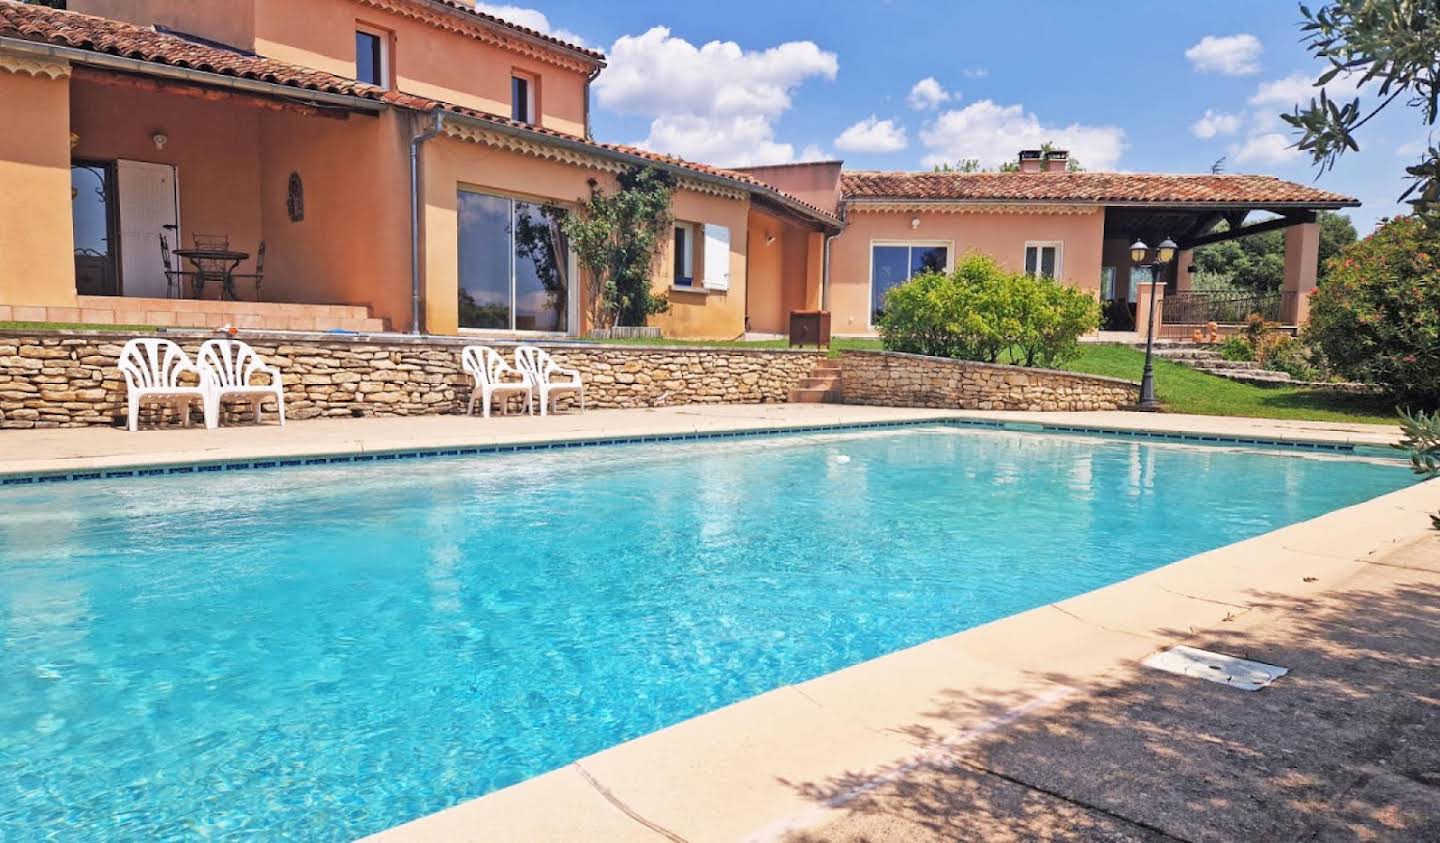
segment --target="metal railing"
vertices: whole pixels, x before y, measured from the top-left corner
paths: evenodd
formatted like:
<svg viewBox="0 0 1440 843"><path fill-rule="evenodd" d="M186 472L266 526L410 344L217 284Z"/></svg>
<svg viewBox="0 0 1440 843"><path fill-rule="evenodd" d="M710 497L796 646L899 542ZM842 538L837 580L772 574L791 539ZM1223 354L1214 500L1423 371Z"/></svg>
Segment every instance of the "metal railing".
<svg viewBox="0 0 1440 843"><path fill-rule="evenodd" d="M1163 300L1163 324L1168 325L1203 325L1214 322L1220 325L1236 325L1245 323L1253 314L1259 314L1266 322L1281 322L1286 293L1279 291L1265 293L1192 291L1165 296Z"/></svg>

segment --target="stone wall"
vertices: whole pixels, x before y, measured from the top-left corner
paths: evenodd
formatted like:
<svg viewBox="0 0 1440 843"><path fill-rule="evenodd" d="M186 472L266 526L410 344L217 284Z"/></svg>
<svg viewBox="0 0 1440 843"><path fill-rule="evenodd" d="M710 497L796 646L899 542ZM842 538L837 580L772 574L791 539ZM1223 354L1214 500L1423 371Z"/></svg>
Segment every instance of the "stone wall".
<svg viewBox="0 0 1440 843"><path fill-rule="evenodd" d="M847 352L841 355L842 368L841 381L845 403L856 404L953 409L1057 411L1113 410L1137 403L1139 385L1123 380L1051 370L991 364L888 352Z"/></svg>
<svg viewBox="0 0 1440 843"><path fill-rule="evenodd" d="M333 337L247 333L242 336L269 363L280 368L285 385L288 418L431 415L464 412L471 391L459 364L462 346L483 341L469 338ZM582 371L588 408L641 407L697 403L772 403L785 401L789 391L825 355L798 351L540 343L562 364ZM126 386L115 364L128 333L92 332L41 335L0 330L0 429L124 424ZM197 333L167 333L194 357L201 342L212 335ZM510 343L489 343L510 357ZM235 409L229 418L240 421L246 413ZM563 410L573 399L561 398Z"/></svg>

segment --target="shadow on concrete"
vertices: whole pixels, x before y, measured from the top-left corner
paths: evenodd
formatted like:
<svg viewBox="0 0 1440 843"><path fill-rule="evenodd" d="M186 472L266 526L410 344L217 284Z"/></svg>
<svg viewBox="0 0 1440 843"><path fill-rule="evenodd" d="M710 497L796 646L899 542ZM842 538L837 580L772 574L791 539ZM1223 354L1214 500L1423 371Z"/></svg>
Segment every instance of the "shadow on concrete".
<svg viewBox="0 0 1440 843"><path fill-rule="evenodd" d="M935 718L955 725L949 736L918 724L900 731L938 744L901 775L879 770L855 771L821 781L787 783L809 799L841 811L824 825L785 837L788 842L912 840L1170 840L1209 841L1350 840L1440 840L1440 539L1428 539L1398 552L1335 591L1311 598L1255 593L1256 607L1232 627L1200 633L1169 631L1169 640L1290 667L1292 673L1255 694L1131 664L1092 680L1055 673L1036 678L1079 686L1081 692L987 732L953 737L1026 701L993 694L978 705L973 692L958 691L936 701Z"/></svg>

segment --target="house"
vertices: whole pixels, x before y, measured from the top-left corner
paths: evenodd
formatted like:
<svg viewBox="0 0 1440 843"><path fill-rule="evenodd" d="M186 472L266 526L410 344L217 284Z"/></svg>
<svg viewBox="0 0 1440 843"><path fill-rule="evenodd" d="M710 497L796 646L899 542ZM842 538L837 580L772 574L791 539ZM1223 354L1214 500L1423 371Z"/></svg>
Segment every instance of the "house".
<svg viewBox="0 0 1440 843"><path fill-rule="evenodd" d="M592 139L589 124L589 85L605 66L603 55L480 12L467 0L69 0L67 11L0 0L0 97L8 124L0 137L0 320L327 330L574 334L583 331L584 280L555 220L630 165L655 165L675 176L675 229L653 279L671 307L653 321L671 336L732 338L745 332L747 318L769 325L783 322L782 308L819 306L824 238L841 230L838 218L749 175Z"/></svg>
<svg viewBox="0 0 1440 843"><path fill-rule="evenodd" d="M1274 214L1244 231L1287 229L1286 289L1263 306L1284 322L1302 323L1316 271L1318 210L1358 204L1346 197L1268 177L1067 172L1065 152L1022 151L1016 173L890 173L845 171L839 161L727 170L592 138L588 87L605 68L604 55L482 13L468 0L67 0L68 11L0 0L0 97L8 124L0 137L0 320L134 325L570 336L586 332L587 281L555 221L630 166L656 166L675 176L674 225L651 282L671 307L650 322L671 337L720 338L785 331L792 310L828 307L836 334L869 334L886 291L921 268L945 268L970 248L988 251L1007 264L1093 291L1132 328L1151 288L1126 256L1131 241L1173 238L1187 251L1162 280L1172 300L1166 316L1207 322L1221 302L1188 290L1188 248L1226 238L1253 212Z"/></svg>
<svg viewBox="0 0 1440 843"><path fill-rule="evenodd" d="M1191 327L1211 321L1234 321L1232 301L1190 290L1190 250L1198 246L1269 230L1285 229L1286 267L1282 292L1241 304L1243 309L1257 307L1279 322L1297 326L1308 319L1308 294L1316 284L1319 237L1316 212L1359 205L1349 197L1261 175L1185 175L1069 171L1066 151L1023 150L1012 172L891 172L847 171L834 162L754 168L745 171L844 219L846 229L829 244L830 271L822 296L838 334L871 334L886 291L922 269L952 267L957 256L971 250L985 251L1012 269L1052 277L1093 293L1129 322L1116 328L1135 328L1135 312L1145 313L1151 269L1130 265L1129 248L1138 238L1152 247L1169 237L1183 250L1159 280L1170 299L1165 322L1188 336ZM1250 216L1271 215L1240 229Z"/></svg>

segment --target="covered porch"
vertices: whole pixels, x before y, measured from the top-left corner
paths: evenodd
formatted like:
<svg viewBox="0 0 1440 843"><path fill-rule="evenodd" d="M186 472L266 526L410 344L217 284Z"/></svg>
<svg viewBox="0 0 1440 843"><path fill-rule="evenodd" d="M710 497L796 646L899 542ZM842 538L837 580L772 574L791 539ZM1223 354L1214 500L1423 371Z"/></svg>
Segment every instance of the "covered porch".
<svg viewBox="0 0 1440 843"><path fill-rule="evenodd" d="M1221 334L1237 329L1253 314L1293 331L1308 321L1309 296L1316 288L1319 256L1318 207L1256 206L1252 205L1189 207L1183 205L1166 207L1142 206L1107 207L1102 262L1101 298L1106 330L1145 332L1151 295L1155 296L1156 337L1187 338L1214 323ZM1276 230L1284 231L1285 253L1283 281L1277 289L1265 291L1211 291L1193 289L1191 271L1194 248ZM1176 259L1155 278L1151 268L1131 265L1128 246L1138 239L1153 247L1169 237L1181 248ZM1264 219L1246 224L1251 215L1261 215Z"/></svg>
<svg viewBox="0 0 1440 843"><path fill-rule="evenodd" d="M56 64L62 71L49 78L0 73L0 86L7 90L31 82L33 107L66 115L64 135L32 136L31 143L64 144L68 175L68 226L23 244L33 262L51 269L0 297L0 320L210 328L228 325L248 329L375 332L408 327L410 310L408 184L405 157L410 121L382 104L351 97L316 97L314 92L274 93L100 67Z"/></svg>

